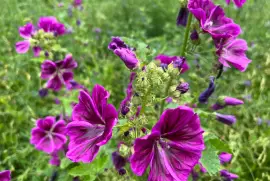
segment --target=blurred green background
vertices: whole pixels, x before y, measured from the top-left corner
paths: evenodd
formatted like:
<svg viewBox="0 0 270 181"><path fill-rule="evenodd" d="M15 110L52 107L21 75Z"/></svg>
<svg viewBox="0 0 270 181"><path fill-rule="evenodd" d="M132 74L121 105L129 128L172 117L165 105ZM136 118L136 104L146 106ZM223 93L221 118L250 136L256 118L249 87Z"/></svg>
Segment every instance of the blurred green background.
<svg viewBox="0 0 270 181"><path fill-rule="evenodd" d="M35 125L35 119L49 115L60 115L64 106L68 113L70 112L70 102L77 100L77 92L63 92L57 93L49 92L49 96L41 98L37 92L46 83L39 78L41 60L34 59L31 53L20 55L15 52L15 43L21 40L18 33L18 28L31 20L35 25L40 16L54 16L68 28L72 33L61 38L61 45L66 48L73 54L79 65L75 72L75 80L90 89L96 83L102 84L111 94L110 101L118 108L121 100L124 96L125 87L128 81L128 72L123 63L106 48L112 36L126 36L149 44L151 48L156 49L157 53L165 53L169 55L179 55L184 28L176 26L176 19L179 8L179 0L84 0L82 12L76 8L72 8L72 16L70 16L69 7L72 1L68 0L62 1L63 6L59 7L60 1L52 0L0 0L1 7L0 20L0 120L0 170L8 169L12 171L13 181L25 181L48 180L54 168L48 164L49 156L36 150L29 142L31 128ZM207 125L230 145L235 154L229 169L240 176L239 180L247 180L266 181L270 180L270 54L270 15L269 11L270 5L269 0L250 0L240 9L236 9L233 5L227 6L223 0L213 1L222 5L229 17L242 27L243 33L240 37L245 39L249 45L248 57L253 60L245 73L230 69L224 72L218 83L214 98L220 95L225 95L240 98L245 101L245 105L235 108L229 108L222 112L237 115L237 123L232 128L222 125L211 120L202 120L202 124ZM208 36L201 36L201 46L197 49L195 54L188 54L187 61L192 68L186 75L189 80L193 81L191 91L197 96L207 85L209 75L213 75L212 68L216 61L213 56L214 48ZM72 180L65 171L61 171L59 180ZM218 177L210 178L206 176L200 180L218 180ZM54 104L56 97L60 99L61 105ZM68 98L57 97L61 94L66 94ZM199 61L200 67L195 64L195 60ZM77 20L82 21L78 27ZM102 31L97 33L97 27Z"/></svg>

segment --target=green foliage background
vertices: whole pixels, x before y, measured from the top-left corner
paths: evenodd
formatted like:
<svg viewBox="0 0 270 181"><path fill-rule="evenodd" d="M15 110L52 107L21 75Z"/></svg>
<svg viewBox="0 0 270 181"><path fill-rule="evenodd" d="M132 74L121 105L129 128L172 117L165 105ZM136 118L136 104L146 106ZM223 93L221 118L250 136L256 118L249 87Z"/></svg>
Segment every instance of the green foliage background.
<svg viewBox="0 0 270 181"><path fill-rule="evenodd" d="M70 102L77 100L77 92L62 92L57 94L50 92L48 97L40 98L37 91L43 87L45 82L39 79L41 59L34 59L31 53L20 55L16 53L14 46L17 41L21 40L18 33L18 28L31 20L34 24L40 16L54 16L68 27L73 28L73 33L61 38L61 45L69 50L78 62L79 67L75 70L75 79L90 89L96 83L102 84L111 94L110 100L117 108L124 95L125 87L128 81L128 72L122 62L107 49L111 36L126 36L147 43L159 53L165 53L171 55L179 55L184 28L175 27L175 20L178 12L179 0L85 0L83 4L84 10L74 9L72 18L68 16L67 10L71 1L65 0L63 7L58 7L57 0L0 0L1 7L0 20L0 136L0 170L11 169L13 180L18 181L35 181L48 180L55 168L48 165L49 156L35 150L29 142L31 128L34 126L35 119L49 115L59 115L63 108L70 114ZM226 6L223 0L214 1L224 6L228 16L232 18L242 27L243 33L241 37L247 40L250 48L248 52L249 58L253 60L246 72L241 73L232 68L224 72L218 83L217 89L212 99L221 95L234 96L245 100L245 105L235 108L226 108L222 113L235 114L238 120L236 124L230 128L212 120L201 118L202 123L212 132L216 134L223 140L228 143L234 154L232 162L227 168L240 176L240 180L248 180L265 181L270 180L270 92L270 54L269 50L270 32L270 3L266 0L250 0L240 9L235 9L232 5ZM192 81L191 90L194 95L198 95L207 85L209 75L213 75L213 66L215 62L213 54L213 45L208 36L202 36L201 42L202 46L196 50L196 55L188 54L187 60L192 68L186 76ZM66 171L60 170L59 180L72 180ZM67 169L70 165L67 160L63 160L61 167ZM205 176L201 180L218 180L218 176L211 177ZM201 67L197 69L193 61L199 58ZM110 151L100 153L106 155L106 160L110 160ZM61 100L62 105L56 105L54 101L57 97ZM67 98L58 97L60 93L70 96ZM251 86L245 86L244 81L251 81ZM77 18L83 23L78 27L76 23ZM100 28L102 33L96 33L94 28ZM102 169L97 172L103 172L103 164L97 163ZM264 121L258 126L258 117ZM83 168L91 172L91 166ZM106 175L111 178L109 172L101 179L105 180ZM120 180L125 178L114 178Z"/></svg>

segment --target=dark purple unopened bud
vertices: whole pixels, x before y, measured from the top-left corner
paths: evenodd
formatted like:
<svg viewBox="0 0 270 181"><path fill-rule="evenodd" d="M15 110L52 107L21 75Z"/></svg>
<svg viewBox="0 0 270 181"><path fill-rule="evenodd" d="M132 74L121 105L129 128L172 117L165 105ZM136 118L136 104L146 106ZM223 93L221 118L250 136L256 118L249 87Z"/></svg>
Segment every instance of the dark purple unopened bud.
<svg viewBox="0 0 270 181"><path fill-rule="evenodd" d="M120 170L121 168L125 166L126 162L126 159L122 156L119 154L120 153L116 151L112 153L112 161L114 165L116 170Z"/></svg>
<svg viewBox="0 0 270 181"><path fill-rule="evenodd" d="M192 177L192 181L197 181L199 179L199 175L198 172L197 172L193 170L192 171L191 173Z"/></svg>
<svg viewBox="0 0 270 181"><path fill-rule="evenodd" d="M39 90L39 96L42 97L42 98L47 96L48 94L48 89L47 88L43 88Z"/></svg>
<svg viewBox="0 0 270 181"><path fill-rule="evenodd" d="M181 83L181 84L177 86L176 90L180 91L181 95L182 94L186 93L189 89L189 84L186 82L185 82Z"/></svg>
<svg viewBox="0 0 270 181"><path fill-rule="evenodd" d="M73 181L80 181L79 177L75 177L74 176Z"/></svg>
<svg viewBox="0 0 270 181"><path fill-rule="evenodd" d="M166 71L168 68L168 64L162 63L160 65L164 72L166 72Z"/></svg>
<svg viewBox="0 0 270 181"><path fill-rule="evenodd" d="M167 99L166 97L166 102L169 103L171 103L173 101L172 97L168 97Z"/></svg>
<svg viewBox="0 0 270 181"><path fill-rule="evenodd" d="M197 31L196 30L195 28L190 35L190 39L193 41L195 41L199 39L199 35Z"/></svg>
<svg viewBox="0 0 270 181"><path fill-rule="evenodd" d="M187 25L187 21L189 12L187 8L185 7L181 7L178 14L177 19L177 26L180 26L181 25L185 27Z"/></svg>
<svg viewBox="0 0 270 181"><path fill-rule="evenodd" d="M76 22L77 26L80 26L81 24L81 20L78 19Z"/></svg>
<svg viewBox="0 0 270 181"><path fill-rule="evenodd" d="M145 134L147 133L147 129L143 127L142 129L141 127L141 131Z"/></svg>
<svg viewBox="0 0 270 181"><path fill-rule="evenodd" d="M130 132L131 131L127 131L125 132L124 133L125 138L126 137L129 136Z"/></svg>
<svg viewBox="0 0 270 181"><path fill-rule="evenodd" d="M55 104L61 104L61 101L57 98L55 98Z"/></svg>
<svg viewBox="0 0 270 181"><path fill-rule="evenodd" d="M223 164L230 162L230 161L232 158L232 154L225 152L223 152L219 154L219 159L222 165Z"/></svg>
<svg viewBox="0 0 270 181"><path fill-rule="evenodd" d="M44 55L46 56L44 57L49 57L49 55L48 51L45 51Z"/></svg>
<svg viewBox="0 0 270 181"><path fill-rule="evenodd" d="M216 118L218 121L228 125L231 125L235 123L236 121L236 117L232 115L228 115L217 113L216 114Z"/></svg>
<svg viewBox="0 0 270 181"><path fill-rule="evenodd" d="M123 105L121 108L121 114L125 116L130 110L130 109L127 105Z"/></svg>
<svg viewBox="0 0 270 181"><path fill-rule="evenodd" d="M200 94L199 98L199 102L202 103L207 103L207 102L209 98L213 93L215 89L215 85L214 83L215 77L211 76L210 78L210 82L208 87L205 91Z"/></svg>
<svg viewBox="0 0 270 181"><path fill-rule="evenodd" d="M142 107L143 106L138 106L137 108L136 117L139 117Z"/></svg>
<svg viewBox="0 0 270 181"><path fill-rule="evenodd" d="M177 59L173 61L173 64L174 68L181 68L185 61L186 61L185 57L178 57Z"/></svg>
<svg viewBox="0 0 270 181"><path fill-rule="evenodd" d="M121 175L121 176L126 174L126 170L123 168L122 168L118 170L119 175Z"/></svg>

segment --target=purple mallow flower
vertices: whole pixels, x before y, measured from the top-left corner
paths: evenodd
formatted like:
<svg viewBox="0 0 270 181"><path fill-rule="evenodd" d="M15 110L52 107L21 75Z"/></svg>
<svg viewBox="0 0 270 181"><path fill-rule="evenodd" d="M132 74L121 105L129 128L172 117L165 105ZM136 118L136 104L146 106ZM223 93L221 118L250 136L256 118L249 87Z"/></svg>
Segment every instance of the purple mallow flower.
<svg viewBox="0 0 270 181"><path fill-rule="evenodd" d="M188 8L191 13L200 21L201 29L202 27L203 31L208 33L214 38L225 38L234 37L238 36L241 32L241 30L240 26L234 23L232 19L226 17L224 12L222 8L219 6L215 6L213 2L209 0L190 0L188 4Z"/></svg>
<svg viewBox="0 0 270 181"><path fill-rule="evenodd" d="M119 56L119 57L125 64L130 70L136 69L139 65L140 63L136 56L136 55L122 40L118 37L113 37L111 42L109 43L108 48L109 49L114 52L115 55Z"/></svg>
<svg viewBox="0 0 270 181"><path fill-rule="evenodd" d="M139 176L143 175L149 164L150 166L150 172L147 180L155 181L158 180L166 181L177 180L186 181L193 168L198 162L201 157L201 153L204 148L203 135L202 137L203 131L200 125L200 121L198 115L194 113L191 108L184 106L180 106L175 109L168 109L164 111L159 120L152 129L151 134L136 139L134 143L134 154L130 157L132 171Z"/></svg>
<svg viewBox="0 0 270 181"><path fill-rule="evenodd" d="M210 82L208 87L205 91L201 93L199 97L199 102L201 103L205 103L203 104L207 103L209 98L213 93L215 89L215 85L214 82L215 78L211 76L210 78Z"/></svg>
<svg viewBox="0 0 270 181"><path fill-rule="evenodd" d="M185 7L181 7L178 14L177 19L177 23L176 21L177 26L180 26L181 25L185 27L187 25L187 21L189 12L187 8Z"/></svg>
<svg viewBox="0 0 270 181"><path fill-rule="evenodd" d="M244 4L245 2L246 4L246 0L232 0L232 2L238 7L236 8L241 8ZM225 0L228 5L230 4L231 0Z"/></svg>
<svg viewBox="0 0 270 181"><path fill-rule="evenodd" d="M130 75L130 81L126 90L126 95L125 99L121 102L120 109L120 111L122 115L126 115L130 110L130 104L133 94L133 83L136 77L136 73L135 72L131 72Z"/></svg>
<svg viewBox="0 0 270 181"><path fill-rule="evenodd" d="M30 42L32 37L36 32L35 28L32 23L28 23L24 26L19 28L19 33L21 37L25 39L24 41L20 41L16 43L16 49L17 53L23 54L27 52L30 48L31 46L31 42ZM38 47L33 47L33 51L35 56L38 56L40 51L40 48Z"/></svg>
<svg viewBox="0 0 270 181"><path fill-rule="evenodd" d="M215 113L217 121L221 122L225 124L230 125L234 124L236 121L236 117L232 115L228 115L217 113Z"/></svg>
<svg viewBox="0 0 270 181"><path fill-rule="evenodd" d="M231 65L242 72L245 71L249 63L251 63L251 59L250 61L246 56L246 52L248 48L246 41L242 39L228 38L230 39L223 39L215 40L215 42L217 49L216 53L219 57L219 62L225 66L226 67L230 67L230 65Z"/></svg>
<svg viewBox="0 0 270 181"><path fill-rule="evenodd" d="M230 171L225 170L221 170L220 173L221 177L225 178L225 181L233 181L235 179L239 178L239 176L235 174L228 172Z"/></svg>
<svg viewBox="0 0 270 181"><path fill-rule="evenodd" d="M221 100L217 102L217 103L212 106L213 111L214 110L217 110L222 109L227 106L235 106L244 104L244 102L242 100L231 97L225 96L226 97L221 97Z"/></svg>
<svg viewBox="0 0 270 181"><path fill-rule="evenodd" d="M11 181L11 174L10 170L5 170L1 172L0 173L0 181Z"/></svg>
<svg viewBox="0 0 270 181"><path fill-rule="evenodd" d="M56 36L62 35L65 34L65 26L59 22L57 20L55 17L49 16L51 17L41 17L38 22L38 27L39 29L43 29L45 31L43 32L48 32L52 33Z"/></svg>
<svg viewBox="0 0 270 181"><path fill-rule="evenodd" d="M91 95L85 90L80 91L79 99L79 103L74 106L72 113L72 120L67 126L67 134L70 138L70 142L68 146L68 151L66 155L68 158L74 162L92 162L96 156L98 152L100 147L108 142L112 136L112 130L118 119L117 112L115 108L112 104L108 104L107 100L110 96L108 91L103 87L99 85L95 85L92 91Z"/></svg>
<svg viewBox="0 0 270 181"><path fill-rule="evenodd" d="M72 69L76 68L77 66L77 62L73 59L71 54L70 54L66 56L64 60L62 60L54 62L50 60L46 60L42 63L41 68L42 69L41 74L41 78L44 79L48 79L47 86L47 88L54 89L52 90L58 91L61 89L62 85L66 85L67 89L68 88L72 87L71 82L73 79L73 74Z"/></svg>
<svg viewBox="0 0 270 181"><path fill-rule="evenodd" d="M169 64L173 63L173 64L175 68L179 68L180 71L181 69L181 74L186 72L189 68L189 67L184 57L172 56L165 55L163 54L159 54L159 55L155 57L155 61L156 60L160 61L160 66L165 70L166 70Z"/></svg>
<svg viewBox="0 0 270 181"><path fill-rule="evenodd" d="M219 154L219 159L221 163L222 164L230 162L231 158L232 158L232 154L225 152L223 152Z"/></svg>
<svg viewBox="0 0 270 181"><path fill-rule="evenodd" d="M50 154L61 149L64 144L66 143L67 139L65 135L65 121L63 120L56 121L55 117L49 116L46 117L42 119L38 119L36 123L36 127L32 129L30 143L34 145L36 149L41 150L45 152Z"/></svg>

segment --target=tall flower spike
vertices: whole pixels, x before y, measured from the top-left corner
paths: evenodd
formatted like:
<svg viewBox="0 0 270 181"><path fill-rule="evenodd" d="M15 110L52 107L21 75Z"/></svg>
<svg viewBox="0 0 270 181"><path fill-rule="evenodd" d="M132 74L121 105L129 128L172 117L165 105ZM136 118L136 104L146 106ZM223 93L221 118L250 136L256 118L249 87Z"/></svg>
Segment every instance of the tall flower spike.
<svg viewBox="0 0 270 181"><path fill-rule="evenodd" d="M164 111L159 120L152 129L151 134L136 139L134 143L134 153L131 157L131 168L134 173L139 176L143 175L149 164L150 166L150 172L148 178L149 181L170 181L174 180L181 181L186 181L193 168L198 162L201 157L202 150L204 149L203 135L203 130L201 129L199 117L195 114L191 108L184 106L180 106L175 109L168 109Z"/></svg>
<svg viewBox="0 0 270 181"><path fill-rule="evenodd" d="M103 87L99 85L95 85L90 96L87 91L81 90L80 92L79 99L79 103L74 106L72 113L72 120L67 126L67 134L70 138L70 141L68 147L67 157L74 162L78 162L81 161L86 163L88 162L92 162L96 156L98 152L100 147L108 142L112 136L112 130L118 119L117 112L115 108L112 104L108 104L107 100L110 96L108 91Z"/></svg>
<svg viewBox="0 0 270 181"><path fill-rule="evenodd" d="M237 8L241 8L246 2L246 0L232 0L234 4L235 4ZM228 5L230 4L231 0L225 0Z"/></svg>
<svg viewBox="0 0 270 181"><path fill-rule="evenodd" d="M113 37L111 42L110 43L109 42L108 49L113 51L115 55L119 56L120 59L125 63L126 67L130 69L131 70L135 69L140 66L139 65L140 63L136 56L136 54L129 48L128 47L119 37Z"/></svg>
<svg viewBox="0 0 270 181"><path fill-rule="evenodd" d="M215 77L211 76L210 78L210 82L208 87L205 91L200 94L199 98L199 102L202 103L207 103L207 102L209 98L213 93L215 89L215 85L214 83Z"/></svg>
<svg viewBox="0 0 270 181"><path fill-rule="evenodd" d="M178 14L177 19L177 26L180 26L181 25L185 27L187 25L187 21L189 12L187 8L185 7L181 7Z"/></svg>
<svg viewBox="0 0 270 181"><path fill-rule="evenodd" d="M11 177L10 174L11 176L10 170L5 170L1 172L0 173L0 181L11 181Z"/></svg>
<svg viewBox="0 0 270 181"><path fill-rule="evenodd" d="M41 150L45 152L50 154L61 149L64 144L65 144L67 140L65 134L65 121L63 120L55 121L55 117L49 116L47 117L42 119L38 119L36 123L36 127L32 129L30 143L34 145L36 149Z"/></svg>
<svg viewBox="0 0 270 181"><path fill-rule="evenodd" d="M41 68L42 69L41 74L41 78L44 79L48 79L47 86L47 88L54 89L52 90L58 91L61 89L62 85L64 85L68 88L70 88L72 87L71 82L73 79L73 74L72 69L76 68L77 66L77 62L73 59L71 54L70 54L66 56L64 60L59 60L61 61L54 62L50 60L46 60L42 63Z"/></svg>
<svg viewBox="0 0 270 181"><path fill-rule="evenodd" d="M219 62L225 66L226 67L230 67L230 65L231 65L242 72L244 72L246 69L249 63L251 63L251 59L250 61L246 56L246 52L248 49L248 47L246 41L242 39L228 38L230 39L216 39L215 42L217 49L216 53L219 57Z"/></svg>

